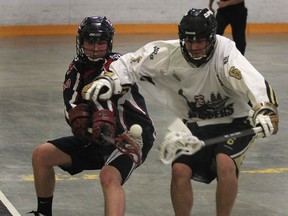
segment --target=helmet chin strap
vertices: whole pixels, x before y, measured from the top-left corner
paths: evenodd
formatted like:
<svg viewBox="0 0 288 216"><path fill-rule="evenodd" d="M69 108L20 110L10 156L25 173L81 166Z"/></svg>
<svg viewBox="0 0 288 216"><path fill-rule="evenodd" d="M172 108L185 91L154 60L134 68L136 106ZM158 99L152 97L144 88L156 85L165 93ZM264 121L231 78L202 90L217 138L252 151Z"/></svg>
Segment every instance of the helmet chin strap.
<svg viewBox="0 0 288 216"><path fill-rule="evenodd" d="M199 57L195 57L189 52L188 52L191 58L193 58L195 60L201 60L201 59L206 57L206 54Z"/></svg>
<svg viewBox="0 0 288 216"><path fill-rule="evenodd" d="M104 59L104 57L94 58L90 58L92 57L87 56L88 59L93 62L96 62Z"/></svg>

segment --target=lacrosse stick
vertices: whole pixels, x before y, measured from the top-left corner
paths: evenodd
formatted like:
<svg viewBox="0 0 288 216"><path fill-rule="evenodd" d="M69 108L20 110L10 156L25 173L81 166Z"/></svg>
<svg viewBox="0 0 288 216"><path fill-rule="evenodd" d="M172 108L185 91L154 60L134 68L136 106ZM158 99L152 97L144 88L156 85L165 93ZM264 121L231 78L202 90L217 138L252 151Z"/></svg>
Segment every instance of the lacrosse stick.
<svg viewBox="0 0 288 216"><path fill-rule="evenodd" d="M121 152L124 154L128 155L131 159L132 161L138 165L141 163L141 157L140 150L141 150L143 146L142 137L141 138L142 133L142 129L140 125L136 124L135 124L131 126L129 131L115 138L115 139L103 133L101 135L103 139L112 144ZM135 159L133 155L136 155L136 159Z"/></svg>
<svg viewBox="0 0 288 216"><path fill-rule="evenodd" d="M262 127L257 127L245 130L223 135L209 139L205 140L200 140L195 136L193 136L189 129L186 126L180 119L176 119L168 128L169 131L159 149L160 153L160 157L161 161L165 164L170 164L181 155L190 155L194 154L201 149L205 147L229 140L229 139L233 139L255 134L262 132Z"/></svg>

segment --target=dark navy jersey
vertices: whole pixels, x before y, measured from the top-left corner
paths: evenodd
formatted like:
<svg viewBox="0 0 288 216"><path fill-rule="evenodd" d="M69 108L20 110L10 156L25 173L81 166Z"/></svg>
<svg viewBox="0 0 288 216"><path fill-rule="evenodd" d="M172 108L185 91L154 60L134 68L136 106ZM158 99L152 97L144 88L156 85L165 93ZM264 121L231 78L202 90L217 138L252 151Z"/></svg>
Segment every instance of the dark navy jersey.
<svg viewBox="0 0 288 216"><path fill-rule="evenodd" d="M122 95L114 95L109 102L101 102L102 108L108 108L109 103L109 109L114 112L116 120L116 131L117 135L121 134L126 131L134 124L140 124L143 130L143 156L148 153L153 144L155 133L153 124L148 114L144 98L139 92L137 84L131 85L127 93ZM79 60L77 56L74 58L65 75L65 79L63 85L63 94L65 109L65 116L68 121L68 111L78 104L83 103L92 103L85 100L81 97L81 92L84 86L90 83L105 70L108 71L111 63L119 58L121 54L115 53L110 53L103 59L89 64Z"/></svg>

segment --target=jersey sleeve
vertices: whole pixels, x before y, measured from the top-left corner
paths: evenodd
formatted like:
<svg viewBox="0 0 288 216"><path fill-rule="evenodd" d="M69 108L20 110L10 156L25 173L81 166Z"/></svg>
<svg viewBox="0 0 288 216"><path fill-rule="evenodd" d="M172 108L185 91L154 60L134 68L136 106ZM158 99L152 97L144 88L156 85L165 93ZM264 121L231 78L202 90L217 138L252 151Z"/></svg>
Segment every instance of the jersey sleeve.
<svg viewBox="0 0 288 216"><path fill-rule="evenodd" d="M63 84L63 96L64 104L65 110L64 108L65 116L66 120L68 120L68 111L74 107L78 104L81 103L82 98L80 93L79 92L81 88L82 85L80 73L77 71L75 58L69 66L65 74L65 76Z"/></svg>
<svg viewBox="0 0 288 216"><path fill-rule="evenodd" d="M234 45L229 53L229 56L227 52L228 59L224 59L224 64L222 77L223 79L224 85L229 87L239 92L244 95L248 99L247 103L248 102L252 108L253 107L258 104L264 102L269 102L277 106L278 105L274 91L271 86L259 71L242 55L240 53Z"/></svg>
<svg viewBox="0 0 288 216"><path fill-rule="evenodd" d="M122 56L119 60L112 63L109 69L114 72L118 75L122 85L129 84L133 84L140 80L140 79L145 78L150 79L152 82L154 76L159 76L167 70L169 66L169 50L166 46L162 46L163 42L159 41L155 41L157 42L152 42L145 45L133 53L128 53Z"/></svg>

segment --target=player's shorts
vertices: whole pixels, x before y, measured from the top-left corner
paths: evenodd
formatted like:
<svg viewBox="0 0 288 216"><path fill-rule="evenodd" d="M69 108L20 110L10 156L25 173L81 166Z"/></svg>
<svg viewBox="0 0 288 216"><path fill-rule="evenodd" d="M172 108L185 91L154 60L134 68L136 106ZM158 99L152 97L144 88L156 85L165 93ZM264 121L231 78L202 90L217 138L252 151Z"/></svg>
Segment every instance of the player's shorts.
<svg viewBox="0 0 288 216"><path fill-rule="evenodd" d="M255 135L251 135L243 137L228 140L228 141L205 147L196 153L192 155L183 155L176 159L173 163L183 163L189 166L192 170L192 179L196 181L207 183L207 184L211 182L217 177L216 168L216 155L219 153L223 153L229 156L234 162L236 166L237 170L237 177L239 174L241 165L247 151L251 146L255 143L256 137ZM194 136L198 137L200 140L204 140L222 135L244 130L252 127L246 117L244 118L234 119L233 123L227 124L221 124L204 126L200 127L195 123L188 123L187 126L190 130Z"/></svg>
<svg viewBox="0 0 288 216"><path fill-rule="evenodd" d="M48 142L54 145L62 151L71 156L72 160L72 165L68 167L69 166L60 166L60 168L66 171L72 175L82 172L84 170L99 170L105 165L109 165L113 166L118 169L121 174L122 178L122 184L124 184L127 180L136 166L128 156L122 153L112 145L107 147L103 147L94 143L88 142L90 141L80 139L74 136L69 136L56 139L52 140Z"/></svg>

